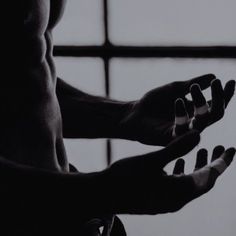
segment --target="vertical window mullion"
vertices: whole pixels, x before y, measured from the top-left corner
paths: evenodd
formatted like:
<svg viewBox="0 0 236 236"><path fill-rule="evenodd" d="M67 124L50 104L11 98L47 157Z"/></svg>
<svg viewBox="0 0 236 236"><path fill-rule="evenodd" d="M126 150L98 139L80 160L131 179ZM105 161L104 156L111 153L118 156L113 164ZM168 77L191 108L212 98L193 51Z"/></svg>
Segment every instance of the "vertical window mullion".
<svg viewBox="0 0 236 236"><path fill-rule="evenodd" d="M110 44L109 35L109 31L108 6L108 2L107 0L103 0L103 6L104 24L104 36L105 40L104 45L105 47L109 45ZM104 72L105 78L105 89L106 97L108 97L109 99L110 93L110 58L106 57L104 59L103 57L104 63L104 68L105 74ZM111 164L112 160L112 144L110 139L109 138L106 142L106 157L108 167Z"/></svg>

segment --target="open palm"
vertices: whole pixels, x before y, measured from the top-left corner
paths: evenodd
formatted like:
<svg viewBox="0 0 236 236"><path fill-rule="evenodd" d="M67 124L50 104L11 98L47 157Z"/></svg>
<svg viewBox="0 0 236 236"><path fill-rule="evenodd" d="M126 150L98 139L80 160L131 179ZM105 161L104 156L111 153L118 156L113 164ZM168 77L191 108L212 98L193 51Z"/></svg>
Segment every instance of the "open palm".
<svg viewBox="0 0 236 236"><path fill-rule="evenodd" d="M186 81L174 82L152 90L147 93L138 101L134 102L132 107L125 118L121 121L121 127L126 131L128 138L145 144L166 146L170 142L178 135L180 135L188 131L190 127L190 123L194 124L192 128L198 129L200 132L208 126L214 123L223 117L225 108L231 99L234 93L235 81L232 80L226 83L224 90L220 82L213 74L208 74ZM211 87L212 93L212 100L207 102L202 94L201 90L208 89L206 88ZM198 114L196 111L204 105L209 107L207 114ZM186 99L186 95L191 92L193 100L191 101ZM178 120L180 117L180 122L178 125Z"/></svg>

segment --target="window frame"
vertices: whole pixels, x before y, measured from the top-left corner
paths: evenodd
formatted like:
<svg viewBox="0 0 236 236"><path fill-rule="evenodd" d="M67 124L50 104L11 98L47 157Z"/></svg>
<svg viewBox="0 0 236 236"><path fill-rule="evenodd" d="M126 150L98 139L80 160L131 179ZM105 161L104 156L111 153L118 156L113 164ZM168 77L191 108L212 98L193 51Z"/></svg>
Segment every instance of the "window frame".
<svg viewBox="0 0 236 236"><path fill-rule="evenodd" d="M113 58L203 58L207 58L232 59L236 59L236 46L222 46L224 45L216 46L131 46L125 46L115 45L111 43L109 35L109 19L108 0L103 0L103 28L105 41L102 45L94 46L93 45L89 46L56 45L54 48L54 56L67 57L97 57L102 59L104 63L104 68L105 74L104 78L105 90L106 97L110 97L110 60ZM110 165L112 161L112 144L110 138L106 142L106 153L107 165Z"/></svg>

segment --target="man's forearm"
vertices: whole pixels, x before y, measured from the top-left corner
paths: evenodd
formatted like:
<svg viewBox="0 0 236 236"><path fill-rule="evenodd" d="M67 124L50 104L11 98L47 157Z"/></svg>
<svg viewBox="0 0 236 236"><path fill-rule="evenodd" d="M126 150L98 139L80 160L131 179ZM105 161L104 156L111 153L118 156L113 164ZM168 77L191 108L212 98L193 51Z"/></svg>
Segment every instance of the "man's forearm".
<svg viewBox="0 0 236 236"><path fill-rule="evenodd" d="M122 102L116 101L101 97L89 95L67 84L60 79L58 79L57 86L57 95L59 102L61 110L63 122L63 134L65 138L124 138L125 136L124 131L120 128L120 123L127 113L132 106L132 102Z"/></svg>
<svg viewBox="0 0 236 236"><path fill-rule="evenodd" d="M1 196L6 202L9 210L10 203L13 210L15 212L24 210L27 215L33 209L34 214L40 213L41 211L45 212L49 211L57 212L61 214L71 214L70 210L74 208L74 212L78 212L80 217L93 217L111 214L111 207L108 201L109 197L109 189L104 171L85 174L79 173L62 173L29 167L5 160L5 158L0 157L0 171L1 187L0 192Z"/></svg>

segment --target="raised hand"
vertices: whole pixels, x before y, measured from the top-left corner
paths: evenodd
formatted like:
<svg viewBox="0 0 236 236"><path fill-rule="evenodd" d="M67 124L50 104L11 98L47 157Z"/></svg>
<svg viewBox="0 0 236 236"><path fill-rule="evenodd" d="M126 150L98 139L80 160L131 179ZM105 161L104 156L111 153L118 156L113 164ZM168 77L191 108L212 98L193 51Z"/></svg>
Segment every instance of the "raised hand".
<svg viewBox="0 0 236 236"><path fill-rule="evenodd" d="M173 176L177 177L189 177L193 179L194 183L194 189L196 190L189 195L186 203L202 195L212 189L214 186L218 177L226 170L231 163L235 154L235 148L230 148L226 150L224 147L219 145L215 147L212 153L211 160L208 164L208 151L205 149L200 149L197 154L196 162L195 167L193 173L186 175L184 173L185 161L181 158L176 161L175 166L173 172Z"/></svg>
<svg viewBox="0 0 236 236"><path fill-rule="evenodd" d="M176 163L173 175L168 175L163 169L168 163L186 154L198 144L199 140L199 135L196 131L191 131L175 140L165 148L159 151L140 156L133 157L121 160L115 163L105 171L105 175L109 181L110 185L110 199L106 201L111 207L115 213L144 214L154 214L172 212L179 210L190 201L200 196L210 190L214 185L216 180L230 164L235 153L235 148L230 148L225 151L223 147L218 146L214 149L211 163L207 166L207 151L202 149L198 152L196 164L194 172L188 175L184 175L184 163L183 159L179 159Z"/></svg>
<svg viewBox="0 0 236 236"><path fill-rule="evenodd" d="M228 81L223 90L220 80L210 73L187 81L179 82L174 82L150 91L146 94L138 101L134 102L124 118L120 123L121 130L125 133L125 137L129 139L138 141L145 144L165 146L178 136L194 128L201 132L210 125L221 119L224 115L225 109L233 96L235 88L235 80ZM206 89L211 86L212 100L207 102L202 93L202 90ZM191 93L192 101L188 100L185 96L189 93Z"/></svg>

